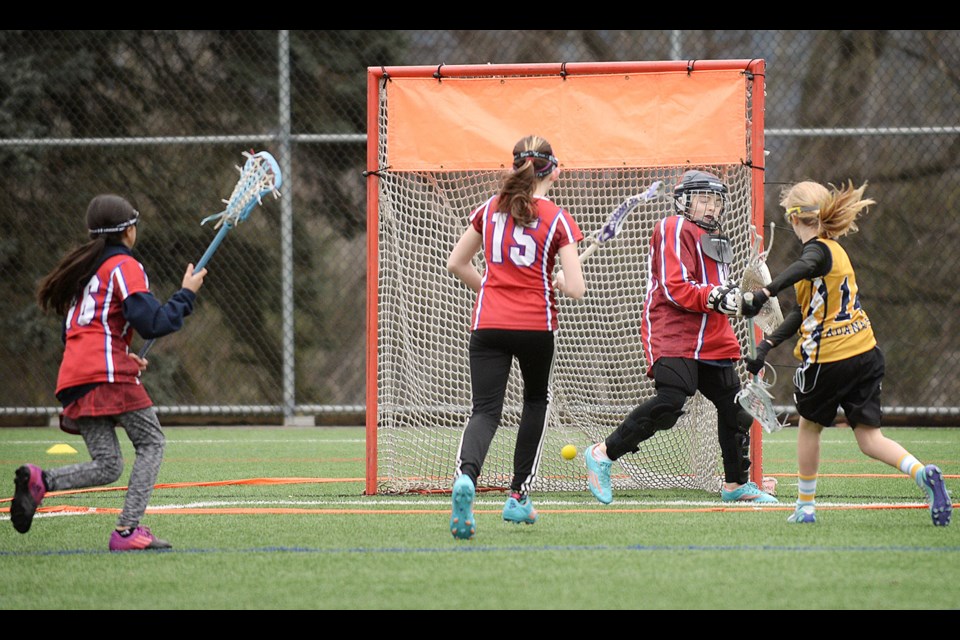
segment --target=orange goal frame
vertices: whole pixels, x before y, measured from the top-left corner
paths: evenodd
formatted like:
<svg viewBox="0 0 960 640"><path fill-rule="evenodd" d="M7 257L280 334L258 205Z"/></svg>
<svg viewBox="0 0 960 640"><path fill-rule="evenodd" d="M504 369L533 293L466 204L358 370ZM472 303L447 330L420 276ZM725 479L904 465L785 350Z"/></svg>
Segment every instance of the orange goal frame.
<svg viewBox="0 0 960 640"><path fill-rule="evenodd" d="M765 62L760 59L641 62L607 62L369 67L367 71L367 177L366 382L366 495L377 494L378 342L378 171L455 171L505 168L503 150L528 133L547 132L564 169L726 163L743 163L762 174L752 181L751 220L759 234L763 231L764 82ZM762 429L754 422L751 440L751 480L762 484ZM390 105L390 130L380 131L380 91L386 91ZM387 136L389 167L377 166L382 134ZM753 81L751 118L744 100L745 75ZM689 81L695 70L697 82Z"/></svg>

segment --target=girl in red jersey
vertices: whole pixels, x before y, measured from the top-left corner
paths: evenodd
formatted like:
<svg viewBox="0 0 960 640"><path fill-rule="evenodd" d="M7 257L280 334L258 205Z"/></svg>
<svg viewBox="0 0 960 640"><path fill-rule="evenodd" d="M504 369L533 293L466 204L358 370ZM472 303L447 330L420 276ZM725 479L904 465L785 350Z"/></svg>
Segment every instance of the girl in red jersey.
<svg viewBox="0 0 960 640"><path fill-rule="evenodd" d="M585 454L590 490L599 501L608 505L613 499L610 472L612 462L625 454L638 451L638 444L675 425L688 398L699 391L717 408L718 436L725 475L721 493L722 501L749 501L757 503L774 503L778 500L749 481L749 430L753 420L735 399L741 384L734 365L740 358L740 346L728 318L737 314L738 287L727 282L732 255L726 238L719 233L721 219L726 205L727 187L717 176L703 171L687 170L674 190L676 215L665 217L656 226L651 237L646 298L641 320L641 336L648 368L647 375L655 380L655 395L632 411L605 441L588 447Z"/></svg>
<svg viewBox="0 0 960 640"><path fill-rule="evenodd" d="M472 414L462 435L457 455L450 527L454 538L470 539L476 530L472 508L478 476L501 418L507 382L514 357L518 361L523 379L524 400L514 455L514 469L510 496L503 507L502 518L508 522L534 524L538 516L528 495L540 458L550 399L549 387L555 351L555 333L559 327L554 287L575 300L583 297L585 286L578 256L578 244L584 237L572 215L545 197L560 173L558 162L548 141L532 134L520 140L513 149L513 170L505 178L500 190L469 215L469 224L450 255L446 268L478 294L473 308L469 349L472 395ZM473 258L482 248L486 270L481 274L473 264ZM554 281L553 272L558 255L563 270Z"/></svg>
<svg viewBox="0 0 960 640"><path fill-rule="evenodd" d="M85 216L91 240L68 253L39 284L36 300L43 311L51 310L65 317L63 338L65 346L55 393L63 406L61 425L65 431L83 436L92 461L43 471L35 464L22 465L15 473L15 489L10 518L17 532L26 533L46 492L103 485L115 482L123 472L122 452L114 427L122 425L135 448L135 459L123 508L108 544L111 551L170 548L171 544L155 537L148 528L140 525L162 463L165 439L152 402L139 378L149 363L129 350L134 330L145 339L161 337L181 329L185 316L190 314L207 269L193 273L193 264L187 265L181 288L163 305L151 293L144 268L130 252L136 242L139 214L125 198L110 194L93 197Z"/></svg>
<svg viewBox="0 0 960 640"><path fill-rule="evenodd" d="M939 466L923 464L900 444L881 433L882 409L880 399L886 361L879 347L869 318L861 305L857 280L851 260L837 239L858 230L855 219L876 201L863 197L867 184L855 188L851 180L842 189L804 180L784 189L779 203L802 246L801 256L763 288L752 292L743 305L743 316L755 316L770 297L793 285L798 306L785 316L782 324L757 344L756 358L746 360L749 373L759 373L770 350L788 339L795 338L794 354L800 362L794 376L794 397L800 418L798 432L798 501L788 523L816 523L815 502L822 430L833 423L841 406L862 452L910 476L926 492L933 525L949 526L953 507Z"/></svg>

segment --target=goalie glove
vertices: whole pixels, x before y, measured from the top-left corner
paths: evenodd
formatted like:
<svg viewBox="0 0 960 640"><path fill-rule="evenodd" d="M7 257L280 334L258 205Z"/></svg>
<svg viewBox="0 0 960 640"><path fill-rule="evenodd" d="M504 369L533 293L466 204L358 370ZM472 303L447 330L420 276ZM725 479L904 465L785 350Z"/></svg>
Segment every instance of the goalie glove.
<svg viewBox="0 0 960 640"><path fill-rule="evenodd" d="M769 300L769 296L761 288L744 294L743 293L741 307L741 316L748 318L754 317L759 314L764 304Z"/></svg>
<svg viewBox="0 0 960 640"><path fill-rule="evenodd" d="M739 310L738 299L740 296L740 291L738 286L734 284L726 284L721 286L717 286L712 289L707 299L707 305L717 312L730 316L736 316Z"/></svg>
<svg viewBox="0 0 960 640"><path fill-rule="evenodd" d="M757 343L756 348L756 357L752 358L748 357L744 358L746 364L746 368L749 373L756 376L763 368L765 363L765 359L769 351L773 346L770 342L764 339Z"/></svg>

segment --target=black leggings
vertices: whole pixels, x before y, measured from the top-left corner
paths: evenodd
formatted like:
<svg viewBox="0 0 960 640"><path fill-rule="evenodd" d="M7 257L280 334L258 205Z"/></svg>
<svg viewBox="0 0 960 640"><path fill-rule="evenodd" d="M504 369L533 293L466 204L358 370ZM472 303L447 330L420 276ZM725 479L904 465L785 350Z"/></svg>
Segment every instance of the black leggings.
<svg viewBox="0 0 960 640"><path fill-rule="evenodd" d="M523 381L523 405L514 452L514 469L510 489L525 495L535 478L541 455L550 398L550 385L555 349L554 333L547 331L526 331L491 329L482 329L472 332L469 348L472 396L472 414L462 434L456 461L456 476L466 474L476 484L491 443L500 423L511 366L515 357L519 365Z"/></svg>
<svg viewBox="0 0 960 640"><path fill-rule="evenodd" d="M657 431L671 429L682 414L685 402L698 391L716 407L718 420L718 437L723 465L725 482L743 484L749 480L749 429L753 421L735 399L741 385L734 366L713 365L686 358L661 358L653 365L656 395L632 411L615 431L605 440L608 457L614 460L628 453L637 451L640 443L654 435Z"/></svg>

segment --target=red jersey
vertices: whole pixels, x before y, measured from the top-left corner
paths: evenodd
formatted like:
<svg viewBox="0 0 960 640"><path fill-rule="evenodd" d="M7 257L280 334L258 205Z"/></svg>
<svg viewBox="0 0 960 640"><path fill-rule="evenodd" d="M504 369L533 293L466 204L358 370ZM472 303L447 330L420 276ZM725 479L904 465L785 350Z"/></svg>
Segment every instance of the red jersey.
<svg viewBox="0 0 960 640"><path fill-rule="evenodd" d="M128 354L134 331L124 316L123 303L128 296L149 291L148 279L140 262L126 252L108 257L100 266L83 291L83 300L75 301L68 311L65 323L66 345L57 380L57 393L70 387L103 382L139 383L139 366Z"/></svg>
<svg viewBox="0 0 960 640"><path fill-rule="evenodd" d="M494 196L470 214L469 222L483 237L483 249L486 266L473 310L472 329L496 328L500 329L553 331L558 328L556 296L552 286L553 271L559 248L583 240L583 234L570 214L546 198L535 196L534 201L538 216L529 226L516 225L510 213L497 211L498 197Z"/></svg>
<svg viewBox="0 0 960 640"><path fill-rule="evenodd" d="M725 282L729 274L729 265L719 263L703 253L699 239L708 232L679 215L663 218L655 228L651 238L646 296L641 325L642 341L648 367L647 374L652 377L652 364L662 357L678 357L702 360L722 360L739 359L741 355L740 346L727 316L712 310L706 302L712 288Z"/></svg>

